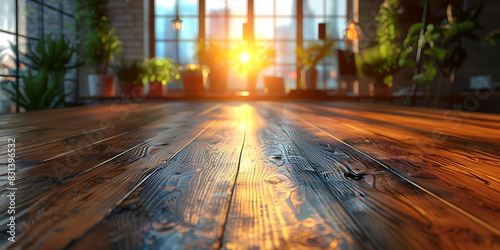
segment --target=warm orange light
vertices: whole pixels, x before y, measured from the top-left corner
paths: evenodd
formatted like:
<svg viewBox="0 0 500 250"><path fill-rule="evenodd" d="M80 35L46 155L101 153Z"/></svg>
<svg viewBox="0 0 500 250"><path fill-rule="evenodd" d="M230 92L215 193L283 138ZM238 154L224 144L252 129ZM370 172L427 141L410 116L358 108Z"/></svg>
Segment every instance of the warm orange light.
<svg viewBox="0 0 500 250"><path fill-rule="evenodd" d="M359 33L354 22L352 22L349 24L349 28L347 30L346 35L348 39L348 40L353 41L359 37Z"/></svg>
<svg viewBox="0 0 500 250"><path fill-rule="evenodd" d="M240 61L244 63L247 63L249 59L249 57L248 53L244 52L243 51L240 55Z"/></svg>
<svg viewBox="0 0 500 250"><path fill-rule="evenodd" d="M178 18L176 18L176 19L171 22L173 22L173 26L174 30L176 30L177 31L182 29L183 27L182 22L183 21Z"/></svg>

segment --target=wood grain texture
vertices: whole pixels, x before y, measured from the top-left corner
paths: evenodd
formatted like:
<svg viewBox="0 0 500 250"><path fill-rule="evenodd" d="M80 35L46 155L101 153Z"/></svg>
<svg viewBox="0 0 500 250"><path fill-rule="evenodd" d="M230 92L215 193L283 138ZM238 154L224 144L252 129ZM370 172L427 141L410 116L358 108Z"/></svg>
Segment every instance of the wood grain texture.
<svg viewBox="0 0 500 250"><path fill-rule="evenodd" d="M200 116L194 119L195 113L189 118L185 117L181 122L171 124L172 130L158 125L159 132L156 136L136 145L130 145L129 150L118 155L110 161L67 181L48 188L42 195L28 202L25 209L18 212L18 236L24 240L12 244L12 248L60 248L68 245L71 241L80 236L93 226L126 197L150 174L155 171L175 152L180 149L209 124L208 116ZM97 164L90 160L89 164Z"/></svg>
<svg viewBox="0 0 500 250"><path fill-rule="evenodd" d="M394 249L405 248L432 248L438 246L442 248L475 248L479 246L488 247L498 246L498 237L495 227L492 231L483 224L478 222L477 218L472 219L460 211L402 178L371 158L327 135L313 126L304 119L290 110L277 108L278 116L283 117L282 125L293 139L321 177L351 215L360 224L377 247ZM320 122L315 119L314 123Z"/></svg>
<svg viewBox="0 0 500 250"><path fill-rule="evenodd" d="M264 107L252 105L249 109L249 115L246 130L246 138L235 188L229 212L228 219L224 228L223 249L290 249L313 248L359 248L370 249L371 245L362 231L353 221L330 193L324 183L311 171L312 167L306 162L293 143Z"/></svg>
<svg viewBox="0 0 500 250"><path fill-rule="evenodd" d="M199 136L176 155L164 164L161 169L149 178L130 196L84 237L71 247L77 249L102 248L165 249L209 249L218 248L232 190L237 172L241 149L243 145L247 110L244 106L226 106L224 111L219 112L219 118Z"/></svg>
<svg viewBox="0 0 500 250"><path fill-rule="evenodd" d="M336 135L340 139L364 152L368 152L374 157L392 168L406 178L424 187L433 193L481 219L485 223L500 229L500 220L492 219L500 217L500 180L495 172L500 164L500 154L489 156L476 151L467 144L459 143L453 138L440 139L412 131L423 127L418 125L415 129L410 128L406 130L398 127L398 119L392 119L392 123L375 122L371 120L363 120L359 114L353 118L340 114L321 111L317 113L318 107L306 108L302 106L304 120L309 118L307 114L314 114L317 126ZM433 127L439 129L438 124ZM495 137L492 133L490 137Z"/></svg>
<svg viewBox="0 0 500 250"><path fill-rule="evenodd" d="M0 240L0 249L159 249L311 249L327 248L350 249L500 249L500 116L441 110L350 103L248 102L209 103L205 102L140 103L132 108L126 104L65 109L0 116L0 138L17 137L17 147L16 244ZM6 154L0 156L0 194L4 197L6 190ZM6 232L6 202L0 200L0 232ZM0 150L5 150L6 144L0 144Z"/></svg>

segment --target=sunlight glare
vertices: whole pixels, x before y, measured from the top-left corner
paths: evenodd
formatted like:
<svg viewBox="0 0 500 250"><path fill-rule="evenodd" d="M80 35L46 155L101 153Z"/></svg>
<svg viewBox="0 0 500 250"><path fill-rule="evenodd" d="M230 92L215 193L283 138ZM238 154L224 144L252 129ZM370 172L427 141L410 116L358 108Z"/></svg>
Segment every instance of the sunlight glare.
<svg viewBox="0 0 500 250"><path fill-rule="evenodd" d="M241 62L246 63L248 62L249 58L249 56L247 52L242 52L240 56L240 58Z"/></svg>

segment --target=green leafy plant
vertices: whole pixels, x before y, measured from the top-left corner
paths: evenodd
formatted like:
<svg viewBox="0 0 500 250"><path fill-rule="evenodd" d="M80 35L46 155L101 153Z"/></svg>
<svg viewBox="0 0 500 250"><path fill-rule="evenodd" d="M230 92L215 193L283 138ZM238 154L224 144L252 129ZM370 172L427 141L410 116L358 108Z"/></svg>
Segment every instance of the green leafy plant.
<svg viewBox="0 0 500 250"><path fill-rule="evenodd" d="M487 43L488 42L492 45L494 46L498 44L498 42L500 39L500 29L499 29L491 31L487 36L486 39Z"/></svg>
<svg viewBox="0 0 500 250"><path fill-rule="evenodd" d="M382 77L382 81L378 80L379 82L383 82L390 87L392 87L392 76L399 68L398 61L398 57L401 52L400 43L401 31L398 27L398 20L396 12L400 7L400 0L386 0L380 5L379 14L375 19L377 22L377 34L376 39L378 43L379 59L375 65L378 66L372 69L380 75L375 77L378 79Z"/></svg>
<svg viewBox="0 0 500 250"><path fill-rule="evenodd" d="M100 74L107 74L109 63L114 60L114 56L120 54L122 49L120 40L115 34L114 36L115 29L111 28L108 16L108 10L107 8L108 0L75 0L75 17L77 21L81 21L84 27L85 32L85 40L83 44L83 49L86 59L94 65L97 73Z"/></svg>
<svg viewBox="0 0 500 250"><path fill-rule="evenodd" d="M462 12L459 8L449 4L448 11L447 24L437 26L433 24L425 25L421 23L413 24L409 29L408 34L403 43L403 50L400 55L398 62L399 66L404 67L415 67L417 63L413 60L408 58L410 54L418 48L422 48L424 54L431 58L425 62L423 68L423 72L415 75L412 80L416 85L426 84L427 88L427 97L429 94L430 86L438 72L438 68L442 72L443 76L449 78L453 84L454 78L452 72L456 71L466 59L466 52L460 44L460 39L467 38L477 41L482 40L473 32L480 27L477 20L482 6L472 6L468 8L466 12ZM418 33L422 29L426 29L421 39Z"/></svg>
<svg viewBox="0 0 500 250"><path fill-rule="evenodd" d="M146 59L143 63L143 70L139 76L144 84L149 81L154 82L159 82L165 85L172 82L174 78L176 79L180 79L179 71L174 62L172 58L152 58L150 59Z"/></svg>
<svg viewBox="0 0 500 250"><path fill-rule="evenodd" d="M303 48L299 45L296 49L296 52L306 66L310 68L315 68L316 65L327 56L332 55L334 50L335 50L334 41L325 41L323 42L317 42L308 44L307 47Z"/></svg>
<svg viewBox="0 0 500 250"><path fill-rule="evenodd" d="M124 82L130 82L134 85L137 85L142 84L141 74L145 71L144 66L138 62L127 63L121 59L120 64L112 66L112 68L119 80L119 81Z"/></svg>
<svg viewBox="0 0 500 250"><path fill-rule="evenodd" d="M22 55L22 59L17 59L30 69L26 73L22 73L23 85L15 81L9 81L13 87L12 89L5 89L12 97L17 104L28 111L55 108L62 105L66 96L64 89L64 76L67 70L73 68L81 66L84 62L71 63L71 59L76 52L68 40L64 39L64 37L54 38L49 34L38 41L36 47L31 40L28 45L28 53ZM18 49L14 46L12 46L14 51Z"/></svg>

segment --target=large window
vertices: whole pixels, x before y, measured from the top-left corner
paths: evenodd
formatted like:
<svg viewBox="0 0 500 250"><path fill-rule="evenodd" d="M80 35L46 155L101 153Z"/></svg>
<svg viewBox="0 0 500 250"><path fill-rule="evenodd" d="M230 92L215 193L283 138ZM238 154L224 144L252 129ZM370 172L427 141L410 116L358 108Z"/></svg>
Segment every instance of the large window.
<svg viewBox="0 0 500 250"><path fill-rule="evenodd" d="M297 45L307 46L308 43L318 41L318 23L327 23L327 39L343 39L343 29L347 22L347 0L253 0L253 12L248 10L249 0L154 0L155 23L154 42L155 46L153 56L171 57L180 64L193 63L197 62L195 55L195 47L198 39L214 40L223 45L230 46L234 43L242 40L242 23L253 22L255 40L273 45L277 49L276 65L268 68L259 74L257 89L263 89L263 75L284 77L286 89L295 89L297 85L297 57L295 51ZM337 88L336 70L337 70L336 56L329 56L322 64L317 66L319 73L318 88L329 89ZM228 85L229 89L244 89L246 85L245 79L234 72L229 75ZM171 22L177 15L183 20L184 28L176 33L173 29ZM297 4L302 4L302 13L298 13ZM249 13L253 13L253 20L248 19ZM202 30L197 26L204 25ZM344 46L341 42L340 49ZM197 13L202 9L203 13ZM301 38L296 36L302 34Z"/></svg>
<svg viewBox="0 0 500 250"><path fill-rule="evenodd" d="M74 8L73 0L2 0L2 4L0 4L0 82L7 80L17 81L22 84L22 80L19 76L26 67L21 64L17 65L15 59L19 53L26 53L28 41L36 43L44 34L64 35L74 43L77 38L77 34L75 30L76 24L74 17ZM65 78L65 91L71 93L67 101L75 101L77 97L77 69L68 72ZM0 113L11 112L15 110L13 104L8 96L0 88ZM17 49L12 49L10 45L14 45ZM72 61L76 61L76 57Z"/></svg>

